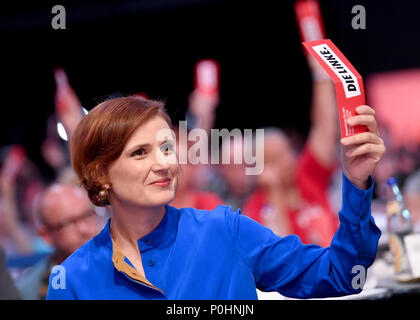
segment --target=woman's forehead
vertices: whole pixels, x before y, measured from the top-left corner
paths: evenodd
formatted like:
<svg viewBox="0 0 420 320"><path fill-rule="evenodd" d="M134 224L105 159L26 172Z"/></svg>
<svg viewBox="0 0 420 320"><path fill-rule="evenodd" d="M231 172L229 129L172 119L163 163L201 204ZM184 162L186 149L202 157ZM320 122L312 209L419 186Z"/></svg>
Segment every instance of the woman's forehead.
<svg viewBox="0 0 420 320"><path fill-rule="evenodd" d="M132 135L131 135L127 141L125 149L127 149L134 145L143 144L151 144L162 141L161 137L163 132L170 130L170 128L168 124L162 117L156 116L136 128Z"/></svg>

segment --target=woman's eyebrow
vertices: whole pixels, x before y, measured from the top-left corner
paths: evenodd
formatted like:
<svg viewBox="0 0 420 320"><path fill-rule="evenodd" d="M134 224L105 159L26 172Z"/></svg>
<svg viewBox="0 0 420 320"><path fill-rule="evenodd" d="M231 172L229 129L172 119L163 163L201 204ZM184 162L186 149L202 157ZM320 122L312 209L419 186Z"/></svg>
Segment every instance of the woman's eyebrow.
<svg viewBox="0 0 420 320"><path fill-rule="evenodd" d="M166 143L171 142L169 143L174 143L174 139L166 139L162 141L162 143L161 141L159 145L161 146Z"/></svg>

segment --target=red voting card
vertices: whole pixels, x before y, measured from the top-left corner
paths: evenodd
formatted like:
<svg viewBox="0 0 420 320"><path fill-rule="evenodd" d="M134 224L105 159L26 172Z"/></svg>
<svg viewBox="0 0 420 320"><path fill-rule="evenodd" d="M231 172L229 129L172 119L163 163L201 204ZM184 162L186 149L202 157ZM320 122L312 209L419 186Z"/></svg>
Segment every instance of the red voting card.
<svg viewBox="0 0 420 320"><path fill-rule="evenodd" d="M320 8L319 4L317 0L299 0L295 2L294 7L301 39L305 42L317 40L325 38L325 34L323 22Z"/></svg>
<svg viewBox="0 0 420 320"><path fill-rule="evenodd" d="M351 64L336 46L328 39L316 40L318 41L303 42L304 47L316 60L323 68L333 80L335 86L337 102L340 120L341 136L346 137L367 131L366 126L356 126L352 127L347 124L347 119L356 115L355 108L365 104L365 96L362 78L355 68Z"/></svg>
<svg viewBox="0 0 420 320"><path fill-rule="evenodd" d="M207 94L219 94L219 66L216 60L209 59L204 60L200 60L196 65L195 70L195 88L202 93Z"/></svg>

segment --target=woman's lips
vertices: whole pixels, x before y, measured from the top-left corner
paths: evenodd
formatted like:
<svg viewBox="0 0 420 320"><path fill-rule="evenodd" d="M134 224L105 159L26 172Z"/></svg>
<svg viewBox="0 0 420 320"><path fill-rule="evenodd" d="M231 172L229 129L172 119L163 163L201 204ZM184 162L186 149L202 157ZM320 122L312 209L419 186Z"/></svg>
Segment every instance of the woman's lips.
<svg viewBox="0 0 420 320"><path fill-rule="evenodd" d="M167 178L163 179L157 180L151 183L151 185L156 186L162 187L166 187L169 186L171 179Z"/></svg>

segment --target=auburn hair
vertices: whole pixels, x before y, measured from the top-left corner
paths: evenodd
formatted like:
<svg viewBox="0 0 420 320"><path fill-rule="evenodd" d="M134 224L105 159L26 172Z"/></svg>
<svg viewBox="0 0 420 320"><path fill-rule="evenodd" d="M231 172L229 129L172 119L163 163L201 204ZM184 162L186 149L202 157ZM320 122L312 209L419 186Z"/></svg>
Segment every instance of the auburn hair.
<svg viewBox="0 0 420 320"><path fill-rule="evenodd" d="M105 206L110 204L108 199L101 196L100 192L106 190L109 184L107 174L107 169L110 164L120 156L127 141L134 131L141 125L145 123L150 119L156 116L161 116L171 127L171 121L165 110L164 103L160 101L146 99L141 97L133 96L129 96L106 100L95 107L81 120L71 138L70 147L71 159L73 168L79 179L81 185L85 188L92 203L97 206Z"/></svg>

